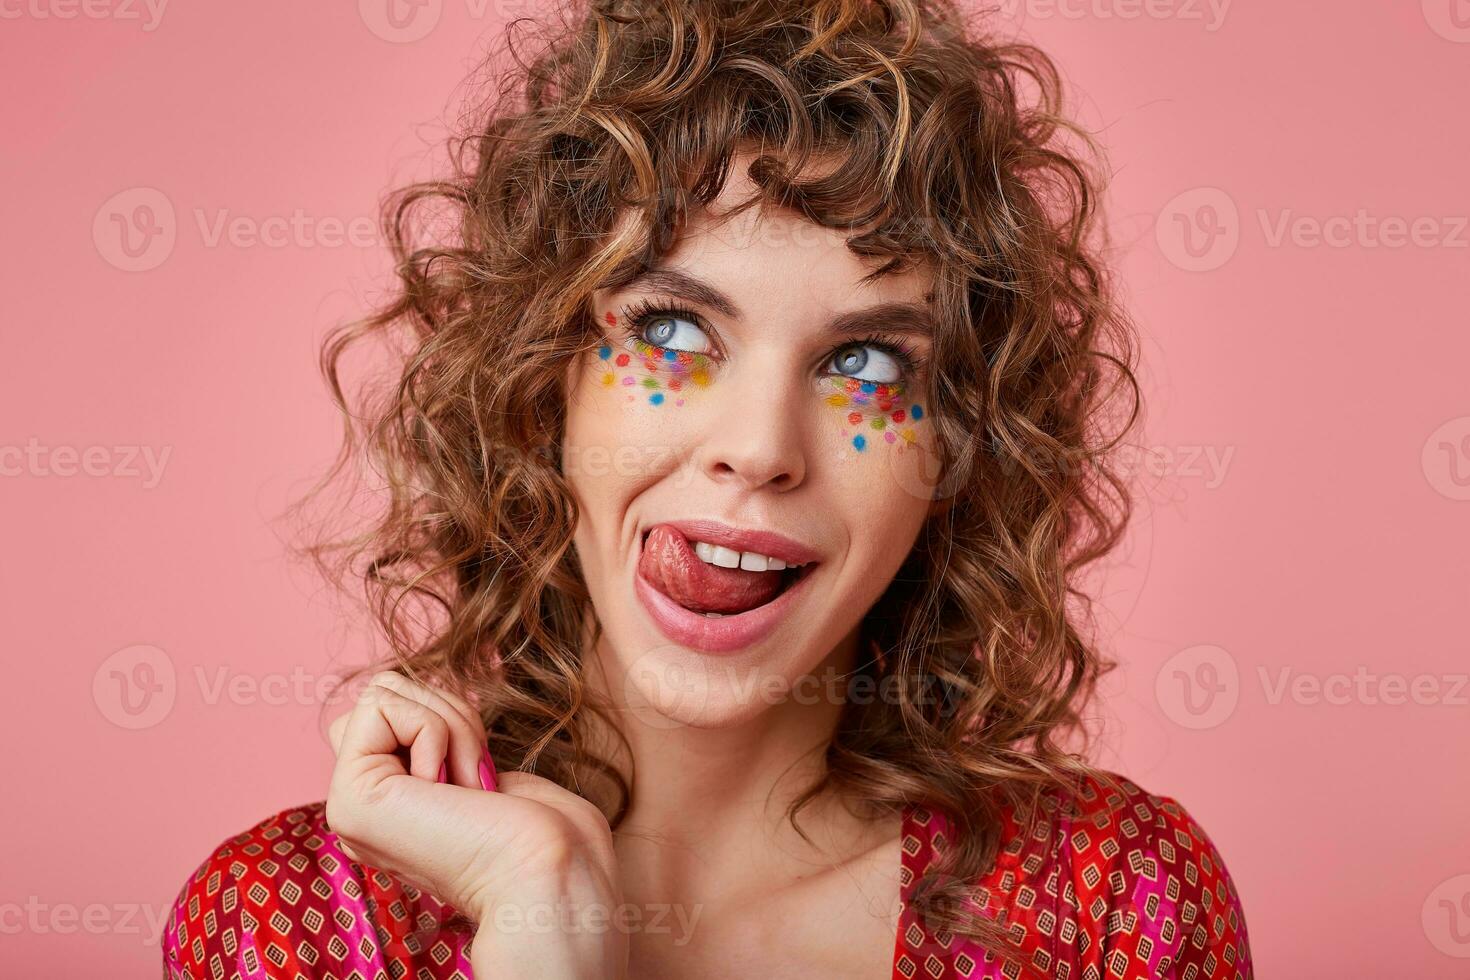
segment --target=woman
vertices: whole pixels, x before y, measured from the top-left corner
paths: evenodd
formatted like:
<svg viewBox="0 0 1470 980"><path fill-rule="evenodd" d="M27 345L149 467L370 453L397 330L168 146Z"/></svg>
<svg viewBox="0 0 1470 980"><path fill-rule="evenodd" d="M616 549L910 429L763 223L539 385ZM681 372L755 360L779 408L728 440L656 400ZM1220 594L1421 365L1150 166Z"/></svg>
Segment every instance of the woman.
<svg viewBox="0 0 1470 980"><path fill-rule="evenodd" d="M365 447L388 490L387 510L353 546L396 656L330 730L337 758L326 800L280 812L220 846L182 887L165 939L169 973L189 977L1249 977L1246 925L1231 881L1208 837L1177 803L1090 767L1066 743L1104 663L1088 638L1078 572L1118 540L1128 499L1105 454L1134 416L1130 335L1095 256L1093 176L1081 136L1060 118L1057 73L1037 50L988 42L941 0L596 0L515 72L464 142L452 179L400 191L388 213L402 287L385 310L330 342L323 361L351 431L343 462ZM344 353L377 336L407 351L396 384L353 405L336 373Z"/></svg>

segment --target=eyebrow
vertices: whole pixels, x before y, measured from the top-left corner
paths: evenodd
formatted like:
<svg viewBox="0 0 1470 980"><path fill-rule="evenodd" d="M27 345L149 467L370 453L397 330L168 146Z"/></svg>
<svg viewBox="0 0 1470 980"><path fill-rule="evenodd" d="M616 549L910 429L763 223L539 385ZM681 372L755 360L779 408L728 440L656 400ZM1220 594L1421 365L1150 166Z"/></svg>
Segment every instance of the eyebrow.
<svg viewBox="0 0 1470 980"><path fill-rule="evenodd" d="M839 313L828 322L827 329L838 334L859 336L880 331L906 334L932 338L934 327L929 309L923 304L908 302L885 302L858 310ZM649 268L620 287L626 290L640 287L660 289L713 310L730 319L740 319L739 307L723 292L708 282L681 270L665 268Z"/></svg>

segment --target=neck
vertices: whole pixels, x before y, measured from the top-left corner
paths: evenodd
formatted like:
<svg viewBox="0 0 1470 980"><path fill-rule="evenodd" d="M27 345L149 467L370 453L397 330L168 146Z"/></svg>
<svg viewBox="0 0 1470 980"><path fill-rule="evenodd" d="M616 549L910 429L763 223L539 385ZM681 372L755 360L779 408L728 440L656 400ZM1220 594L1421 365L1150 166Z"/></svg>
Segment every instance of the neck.
<svg viewBox="0 0 1470 980"><path fill-rule="evenodd" d="M787 807L823 775L827 749L838 724L843 699L829 695L830 679L851 671L857 646L855 629L811 674L816 683L782 699L764 696L770 690L761 667L737 669L714 662L695 666L709 668L715 676L707 688L710 700L728 698L731 685L742 687L741 703L760 702L760 711L743 711L728 723L698 727L629 703L618 657L603 638L590 661L589 682L611 704L627 746L605 729L593 739L603 757L614 759L632 787L632 803L616 834L618 850L629 873L628 889L652 896L684 895L705 890L696 880L725 894L777 884L847 860L874 847L892 828L858 818L829 792L804 807L797 820L811 839L805 841L788 820Z"/></svg>

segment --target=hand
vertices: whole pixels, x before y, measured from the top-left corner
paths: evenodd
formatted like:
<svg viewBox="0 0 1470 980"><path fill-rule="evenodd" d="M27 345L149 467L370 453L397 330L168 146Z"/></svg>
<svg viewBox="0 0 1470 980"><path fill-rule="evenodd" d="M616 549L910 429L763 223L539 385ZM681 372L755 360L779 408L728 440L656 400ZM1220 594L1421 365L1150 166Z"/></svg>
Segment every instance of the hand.
<svg viewBox="0 0 1470 980"><path fill-rule="evenodd" d="M481 977L620 980L627 974L628 938L615 924L622 901L611 832L603 814L592 804L542 777L520 772L500 773L496 792L482 790L479 771L487 740L479 713L456 694L389 671L376 674L351 711L333 722L329 734L337 756L326 804L326 820L350 858L391 873L430 892L479 924L470 960ZM443 765L449 781L436 781Z"/></svg>

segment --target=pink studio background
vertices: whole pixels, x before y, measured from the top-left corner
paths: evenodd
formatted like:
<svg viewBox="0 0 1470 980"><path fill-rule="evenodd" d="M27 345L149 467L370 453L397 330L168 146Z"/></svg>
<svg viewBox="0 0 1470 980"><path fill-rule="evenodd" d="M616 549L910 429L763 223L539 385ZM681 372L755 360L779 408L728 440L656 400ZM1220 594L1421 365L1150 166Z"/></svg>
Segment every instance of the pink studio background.
<svg viewBox="0 0 1470 980"><path fill-rule="evenodd" d="M1131 304L1146 338L1145 495L1127 559L1108 581L1118 671L1109 678L1102 760L1186 804L1220 846L1242 893L1262 977L1470 976L1469 694L1465 613L1470 592L1470 355L1466 95L1470 88L1470 7L1462 0L1350 5L1322 2L1214 5L1196 0L1011 0L1005 13L1057 57L1082 97L1083 118L1104 136L1116 174L1109 203ZM337 422L315 372L316 344L327 325L362 309L387 267L364 227L387 186L428 173L447 110L480 45L532 1L431 0L397 28L377 2L156 5L29 0L4 7L3 302L0 420L4 537L6 801L0 875L0 971L15 976L157 976L159 921L185 878L214 845L278 809L323 797L330 763L312 685L364 650L368 633L286 556L272 519L336 450ZM118 675L158 689L122 691Z"/></svg>

